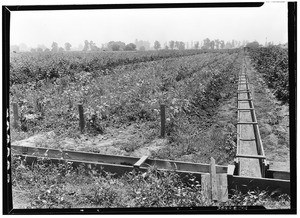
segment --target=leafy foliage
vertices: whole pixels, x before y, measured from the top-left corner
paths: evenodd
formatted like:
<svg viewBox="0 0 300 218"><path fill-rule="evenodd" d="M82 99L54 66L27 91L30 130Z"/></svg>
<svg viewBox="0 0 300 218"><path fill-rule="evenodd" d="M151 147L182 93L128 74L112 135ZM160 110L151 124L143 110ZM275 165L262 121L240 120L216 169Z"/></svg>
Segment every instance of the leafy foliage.
<svg viewBox="0 0 300 218"><path fill-rule="evenodd" d="M232 193L229 200L224 203L215 203L206 198L202 191L200 182L191 175L187 175L183 180L176 172L170 171L158 171L155 167L151 167L144 173L131 172L118 177L101 170L91 169L87 169L82 165L75 169L70 162L62 162L57 165L52 164L47 158L41 159L29 166L24 164L23 160L13 156L12 161L12 183L14 196L20 191L25 192L28 200L28 208L80 208L84 207L111 208L144 207L186 207L209 206L241 206L264 205L273 208L288 208L290 204L290 197L286 195L280 195L276 197L269 196L265 191L250 192L246 194L241 194L237 189Z"/></svg>
<svg viewBox="0 0 300 218"><path fill-rule="evenodd" d="M37 75L33 75L39 80L25 84L12 85L10 90L11 98L19 103L21 115L32 114L38 114L37 118L34 122L42 129L56 128L59 126L63 127L70 126L78 119L77 104L83 102L86 118L89 123L97 128L104 129L95 123L98 121L114 120L119 123L133 122L139 120L147 120L149 121L157 119L157 110L161 102L172 106L173 111L179 111L182 106L189 104L189 101L183 99L191 98L194 93L188 93L187 86L191 85L195 85L197 91L203 82L208 79L210 71L205 66L217 60L218 56L211 59L211 54L203 54L203 60L199 61L200 56L192 56L184 58L165 60L156 63L152 62L140 66L134 65L129 65L121 66L112 70L102 70L100 73L84 71L72 74L61 74L59 78L51 80L53 81L40 79ZM202 69L198 76L194 73ZM218 57L226 56L224 53ZM194 78L189 78L194 74ZM63 119L63 124L59 121ZM27 129L32 127L28 125Z"/></svg>
<svg viewBox="0 0 300 218"><path fill-rule="evenodd" d="M274 90L274 93L277 98L287 104L289 100L289 84L288 61L288 53L287 49L280 48L279 46L268 46L270 47L254 48L250 50L250 55L253 61L258 72L262 74L268 86Z"/></svg>
<svg viewBox="0 0 300 218"><path fill-rule="evenodd" d="M231 97L236 89L236 78L241 62L236 61L238 54L232 51L228 52L213 52L189 56L170 58L157 61L124 65L98 72L81 71L72 75L68 74L63 74L58 78L50 80L46 79L24 84L13 84L10 91L12 101L18 102L21 115L21 125L22 131L35 132L55 131L56 135L76 136L79 132L78 122L79 118L78 111L78 104L83 104L86 125L85 132L92 135L104 134L107 127L124 127L137 123L147 123L147 129L144 133L145 141L153 139L153 132L159 132L157 122L160 118L159 110L161 104L166 104L167 114L166 132L168 140L168 147L153 153L154 157L173 159L180 158L184 155L199 155L196 160L204 162L209 161L209 157L204 155L216 150L219 157L215 157L218 163L228 163L233 157L235 149L235 129L230 127L230 122L221 126L215 131L218 137L210 137L213 133L207 134L208 129L214 124L217 109L221 102ZM142 145L133 145L129 147L124 145L125 152L132 152ZM216 142L219 136L222 141Z"/></svg>
<svg viewBox="0 0 300 218"><path fill-rule="evenodd" d="M115 67L126 64L133 64L143 62L159 60L166 58L170 58L194 55L204 53L206 53L200 50L192 50L170 51L163 50L158 52L152 51L146 51L128 52L124 51L120 52L76 52L74 51L66 53L32 53L28 52L16 53L11 53L10 70L10 84L18 84L30 82L36 82L40 80L58 78L68 75L72 77L77 73L84 71L87 72L91 72L96 75L107 75ZM226 50L222 51L226 53Z"/></svg>

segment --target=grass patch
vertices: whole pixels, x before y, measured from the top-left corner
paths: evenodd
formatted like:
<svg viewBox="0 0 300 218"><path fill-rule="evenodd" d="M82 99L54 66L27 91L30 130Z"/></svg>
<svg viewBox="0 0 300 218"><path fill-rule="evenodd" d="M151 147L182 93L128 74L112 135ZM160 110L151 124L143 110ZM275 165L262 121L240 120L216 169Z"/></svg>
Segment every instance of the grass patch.
<svg viewBox="0 0 300 218"><path fill-rule="evenodd" d="M85 207L116 208L139 207L186 207L209 206L243 206L262 205L273 209L290 208L290 197L286 195L268 196L265 191L257 192L249 192L246 194L242 194L236 191L226 203L215 203L205 198L202 192L200 183L191 176L187 177L184 182L176 172L169 171L165 172L158 171L155 167L150 167L146 173L139 173L131 172L118 177L106 172L92 169L87 170L82 166L75 169L70 163L64 162L58 165L52 165L49 161L41 159L34 164L30 166L25 165L20 159L13 157L12 171L14 200L16 203L20 189L25 193L27 200L26 208L76 208Z"/></svg>

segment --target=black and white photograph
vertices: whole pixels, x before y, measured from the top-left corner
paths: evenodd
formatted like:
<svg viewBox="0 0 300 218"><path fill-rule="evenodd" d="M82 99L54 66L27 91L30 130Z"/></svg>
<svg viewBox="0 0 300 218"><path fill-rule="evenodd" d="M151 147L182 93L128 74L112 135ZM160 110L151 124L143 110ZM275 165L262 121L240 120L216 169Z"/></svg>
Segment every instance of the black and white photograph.
<svg viewBox="0 0 300 218"><path fill-rule="evenodd" d="M211 213L215 214L248 213L264 214L273 213L296 214L296 101L295 97L296 81L296 2L275 1L239 3L231 2L134 3L116 3L45 5L25 5L19 4L2 5L3 115L3 208L6 214L51 214L82 213L144 214Z"/></svg>

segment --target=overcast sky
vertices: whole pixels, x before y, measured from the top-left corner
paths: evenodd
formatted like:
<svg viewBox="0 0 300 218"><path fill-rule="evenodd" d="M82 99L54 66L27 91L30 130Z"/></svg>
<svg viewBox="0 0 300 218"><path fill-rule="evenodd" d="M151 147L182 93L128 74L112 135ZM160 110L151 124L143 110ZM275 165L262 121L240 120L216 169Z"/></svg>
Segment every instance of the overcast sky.
<svg viewBox="0 0 300 218"><path fill-rule="evenodd" d="M31 11L11 12L11 45L24 43L31 47L35 47L39 44L43 44L50 48L53 41L63 47L65 42L70 42L74 48L86 40L92 40L98 46L109 41L122 41L126 43L134 42L136 39L143 40L147 40L153 43L156 39L162 43L172 40L188 42L193 41L201 41L206 38L212 39L231 40L233 39L241 41L245 40L252 41L257 40L260 44L265 44L266 39L275 43L283 43L287 42L287 3L280 3L265 3L261 8L221 8L167 9L143 9L99 10L49 11Z"/></svg>

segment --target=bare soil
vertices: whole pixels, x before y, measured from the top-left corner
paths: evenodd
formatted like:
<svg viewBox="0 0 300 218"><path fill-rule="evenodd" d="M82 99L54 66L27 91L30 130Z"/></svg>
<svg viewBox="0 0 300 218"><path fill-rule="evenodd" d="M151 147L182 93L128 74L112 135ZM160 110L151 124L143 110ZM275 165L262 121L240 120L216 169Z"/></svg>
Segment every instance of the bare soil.
<svg viewBox="0 0 300 218"><path fill-rule="evenodd" d="M77 138L61 137L57 136L53 131L45 133L38 134L22 140L13 142L12 145L39 147L51 148L67 150L71 150L92 152L115 155L120 155L140 157L146 155L150 156L152 151L156 151L161 148L167 144L167 140L156 137L152 140L148 140L143 136L141 128L146 128L141 126L138 124L134 124L123 128L107 128L106 133L102 135L91 136L83 134L78 136Z"/></svg>

